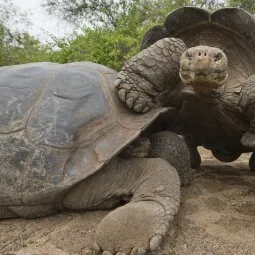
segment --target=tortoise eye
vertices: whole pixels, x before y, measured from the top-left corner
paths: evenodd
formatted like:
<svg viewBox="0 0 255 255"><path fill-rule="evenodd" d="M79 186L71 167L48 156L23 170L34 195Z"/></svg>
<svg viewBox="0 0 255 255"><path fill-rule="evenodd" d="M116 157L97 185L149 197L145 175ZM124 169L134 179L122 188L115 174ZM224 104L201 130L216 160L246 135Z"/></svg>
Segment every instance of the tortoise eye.
<svg viewBox="0 0 255 255"><path fill-rule="evenodd" d="M217 53L216 55L215 53L214 60L216 61L220 60L222 56L222 54L221 53Z"/></svg>
<svg viewBox="0 0 255 255"><path fill-rule="evenodd" d="M192 57L192 54L189 52L186 52L186 56L190 61Z"/></svg>

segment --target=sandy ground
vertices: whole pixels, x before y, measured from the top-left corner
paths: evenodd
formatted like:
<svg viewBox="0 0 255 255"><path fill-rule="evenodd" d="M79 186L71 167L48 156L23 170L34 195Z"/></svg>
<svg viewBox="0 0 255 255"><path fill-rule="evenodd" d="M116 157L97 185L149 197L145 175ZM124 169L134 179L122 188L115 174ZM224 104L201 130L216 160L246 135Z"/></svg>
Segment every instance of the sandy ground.
<svg viewBox="0 0 255 255"><path fill-rule="evenodd" d="M221 255L225 254L230 255L255 255L255 173L250 172L247 167L248 161L248 155L243 155L239 160L229 164L221 163L213 158L208 151L202 150L203 162L202 167L197 170L192 184L182 189L182 204L178 215L172 224L160 249L153 254L162 255ZM106 211L99 211L95 212L75 213L63 213L49 217L30 220L20 219L6 220L0 221L0 255L87 255L91 254L89 250L91 245L96 227L101 220L108 212Z"/></svg>

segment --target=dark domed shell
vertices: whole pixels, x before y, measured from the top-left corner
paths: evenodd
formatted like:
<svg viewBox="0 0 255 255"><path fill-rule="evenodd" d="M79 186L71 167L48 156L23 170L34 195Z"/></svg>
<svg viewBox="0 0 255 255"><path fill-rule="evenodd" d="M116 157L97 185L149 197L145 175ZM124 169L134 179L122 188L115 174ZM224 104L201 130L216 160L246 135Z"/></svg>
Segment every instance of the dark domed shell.
<svg viewBox="0 0 255 255"><path fill-rule="evenodd" d="M52 63L37 63L0 68L0 195L0 205L18 205L23 204L30 205L54 203L57 196L71 186L97 171L124 147L139 135L142 130L154 120L162 112L167 109L156 109L144 115L135 114L128 110L119 100L113 86L117 73L103 65L85 62L60 65Z"/></svg>

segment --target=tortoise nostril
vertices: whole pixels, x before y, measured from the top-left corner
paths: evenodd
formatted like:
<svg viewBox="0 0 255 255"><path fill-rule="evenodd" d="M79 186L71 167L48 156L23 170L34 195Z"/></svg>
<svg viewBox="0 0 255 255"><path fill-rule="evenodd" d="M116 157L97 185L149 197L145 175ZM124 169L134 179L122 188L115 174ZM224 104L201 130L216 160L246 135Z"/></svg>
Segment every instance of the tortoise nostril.
<svg viewBox="0 0 255 255"><path fill-rule="evenodd" d="M190 52L186 52L186 56L190 61L192 58L192 54Z"/></svg>
<svg viewBox="0 0 255 255"><path fill-rule="evenodd" d="M202 56L206 57L207 55L207 53L205 52L199 52L198 55L200 57L204 57Z"/></svg>

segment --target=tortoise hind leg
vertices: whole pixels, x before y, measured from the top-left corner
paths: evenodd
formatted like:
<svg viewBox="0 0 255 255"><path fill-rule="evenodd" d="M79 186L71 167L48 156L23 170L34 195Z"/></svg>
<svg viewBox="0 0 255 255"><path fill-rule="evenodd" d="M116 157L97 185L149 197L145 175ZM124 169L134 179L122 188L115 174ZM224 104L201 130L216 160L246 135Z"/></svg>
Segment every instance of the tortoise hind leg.
<svg viewBox="0 0 255 255"><path fill-rule="evenodd" d="M250 148L253 152L253 153L249 161L249 165L250 169L254 171L255 169L255 154L254 156L255 148L255 75L250 76L245 83L243 83L239 102L240 108L244 115L250 123L250 125L248 131L243 135L241 139L241 143L246 147Z"/></svg>
<svg viewBox="0 0 255 255"><path fill-rule="evenodd" d="M246 147L250 148L255 151L255 75L253 75L247 79L247 81L242 84L242 89L240 93L240 99L239 103L241 111L245 114L244 115L250 123L249 129L248 130L243 136L241 139L241 143Z"/></svg>

